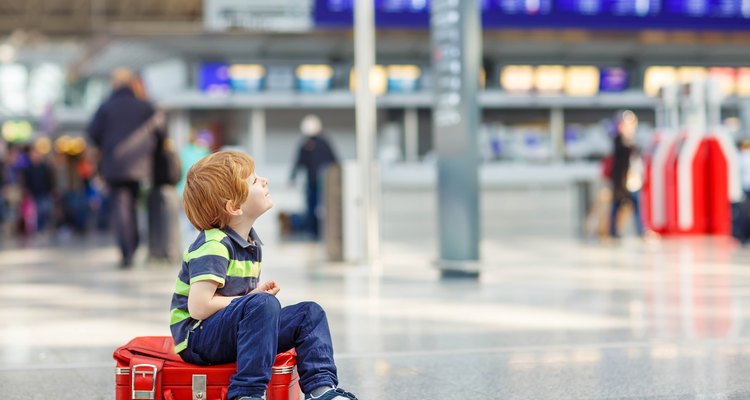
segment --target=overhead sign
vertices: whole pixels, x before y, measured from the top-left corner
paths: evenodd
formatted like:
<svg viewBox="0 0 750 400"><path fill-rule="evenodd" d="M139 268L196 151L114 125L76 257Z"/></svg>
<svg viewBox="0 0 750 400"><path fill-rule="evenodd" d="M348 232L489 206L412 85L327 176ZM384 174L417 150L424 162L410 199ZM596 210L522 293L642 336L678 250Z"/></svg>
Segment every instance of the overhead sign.
<svg viewBox="0 0 750 400"><path fill-rule="evenodd" d="M487 29L516 27L521 28L567 28L637 30L641 29L732 30L750 30L750 2L746 0L476 0L481 8L482 25ZM380 28L391 28L423 29L428 28L431 0L375 0L375 21ZM355 0L315 0L314 15L315 25L321 27L347 27L352 25L352 6Z"/></svg>
<svg viewBox="0 0 750 400"><path fill-rule="evenodd" d="M312 0L204 0L204 26L208 31L219 32L235 29L261 31L288 32L303 32L312 29Z"/></svg>

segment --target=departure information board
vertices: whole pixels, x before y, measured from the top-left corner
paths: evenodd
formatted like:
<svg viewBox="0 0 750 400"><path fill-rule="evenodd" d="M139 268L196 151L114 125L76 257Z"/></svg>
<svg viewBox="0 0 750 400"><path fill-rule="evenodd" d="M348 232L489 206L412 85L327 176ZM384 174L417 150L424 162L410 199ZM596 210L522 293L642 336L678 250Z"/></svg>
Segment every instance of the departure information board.
<svg viewBox="0 0 750 400"><path fill-rule="evenodd" d="M566 28L631 30L648 29L729 30L750 30L750 0L477 0L482 11L483 27L489 29L512 28ZM429 14L430 0L374 0L376 24L382 28L429 29ZM354 0L315 0L314 19L318 27L346 28L352 25Z"/></svg>
<svg viewBox="0 0 750 400"><path fill-rule="evenodd" d="M483 15L489 13L501 13L505 15L527 15L531 16L540 15L549 15L552 11L552 0L536 0L532 1L528 0L482 0L482 11Z"/></svg>
<svg viewBox="0 0 750 400"><path fill-rule="evenodd" d="M567 14L590 16L595 16L608 15L626 17L646 17L659 15L661 8L661 0L557 0L556 8L560 13Z"/></svg>

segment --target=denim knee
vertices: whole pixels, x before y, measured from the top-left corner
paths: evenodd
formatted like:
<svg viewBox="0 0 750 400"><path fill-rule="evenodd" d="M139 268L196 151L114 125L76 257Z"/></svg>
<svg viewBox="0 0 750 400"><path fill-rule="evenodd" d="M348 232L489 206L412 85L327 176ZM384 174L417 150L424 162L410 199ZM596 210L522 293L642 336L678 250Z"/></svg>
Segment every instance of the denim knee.
<svg viewBox="0 0 750 400"><path fill-rule="evenodd" d="M243 313L253 312L268 315L274 315L278 316L280 313L281 305L276 296L266 293L258 293L248 297L247 299L242 305L243 309Z"/></svg>
<svg viewBox="0 0 750 400"><path fill-rule="evenodd" d="M318 303L314 302L306 301L308 302L303 302L299 304L299 305L306 314L309 320L316 320L325 319L326 315L324 310Z"/></svg>

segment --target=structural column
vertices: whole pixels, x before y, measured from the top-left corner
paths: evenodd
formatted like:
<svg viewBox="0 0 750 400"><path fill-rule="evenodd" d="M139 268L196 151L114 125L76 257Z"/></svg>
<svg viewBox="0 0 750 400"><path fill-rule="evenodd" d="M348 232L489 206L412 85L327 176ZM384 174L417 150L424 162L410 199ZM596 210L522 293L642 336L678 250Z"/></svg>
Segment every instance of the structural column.
<svg viewBox="0 0 750 400"><path fill-rule="evenodd" d="M479 112L477 101L481 63L481 21L479 15L479 6L477 0L433 0L431 11L432 62L435 73L435 97L433 109L433 130L438 158L438 198L440 258L438 264L444 277L462 276L479 277L479 252L480 238L479 215L478 144Z"/></svg>
<svg viewBox="0 0 750 400"><path fill-rule="evenodd" d="M550 127L552 159L556 161L561 161L564 159L565 151L565 131L564 112L562 108L557 107L550 109Z"/></svg>
<svg viewBox="0 0 750 400"><path fill-rule="evenodd" d="M379 216L378 204L379 186L374 163L374 154L376 123L376 108L375 97L370 87L370 78L375 62L375 37L374 14L374 1L356 1L354 9L354 48L357 85L355 100L357 151L362 200L362 237L364 245L363 254L363 261L371 265L376 265L379 252Z"/></svg>
<svg viewBox="0 0 750 400"><path fill-rule="evenodd" d="M256 164L261 166L265 165L266 159L266 115L264 109L252 109L250 113L250 119L249 123L250 129L250 138L249 142L252 155Z"/></svg>
<svg viewBox="0 0 750 400"><path fill-rule="evenodd" d="M404 128L405 160L408 162L418 162L419 158L418 149L419 129L418 118L418 110L413 108L407 108L404 113Z"/></svg>

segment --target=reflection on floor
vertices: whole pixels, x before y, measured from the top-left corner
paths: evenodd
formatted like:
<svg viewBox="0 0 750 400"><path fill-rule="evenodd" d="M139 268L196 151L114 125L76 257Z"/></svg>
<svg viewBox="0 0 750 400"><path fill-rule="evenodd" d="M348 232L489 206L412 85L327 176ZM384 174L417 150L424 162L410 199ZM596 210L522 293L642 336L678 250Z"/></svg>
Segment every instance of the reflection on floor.
<svg viewBox="0 0 750 400"><path fill-rule="evenodd" d="M282 287L279 297L284 305L304 300L316 300L327 310L334 337L342 386L366 399L680 399L750 399L750 306L749 250L737 247L731 240L715 238L683 238L648 243L633 239L604 246L551 238L515 237L482 243L483 269L480 281L442 281L430 266L430 249L393 242L383 243L383 269L376 275L366 267L325 263L322 250L308 243L270 243L265 252L263 279L277 279ZM168 335L169 302L178 266L143 264L130 271L116 270L116 251L105 239L92 238L26 248L7 246L0 253L0 382L2 399L114 399L112 349L136 335Z"/></svg>

